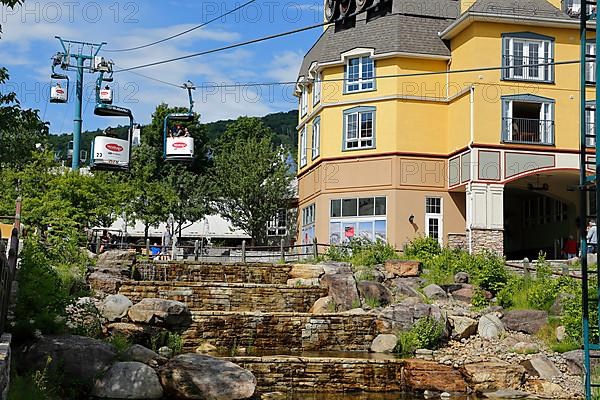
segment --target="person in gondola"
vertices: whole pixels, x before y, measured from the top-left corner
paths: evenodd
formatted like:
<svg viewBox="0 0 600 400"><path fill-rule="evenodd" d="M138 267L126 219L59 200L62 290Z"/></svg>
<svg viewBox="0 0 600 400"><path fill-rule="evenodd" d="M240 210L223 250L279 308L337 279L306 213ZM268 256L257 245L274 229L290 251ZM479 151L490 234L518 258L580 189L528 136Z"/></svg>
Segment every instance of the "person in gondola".
<svg viewBox="0 0 600 400"><path fill-rule="evenodd" d="M191 136L189 131L187 127L185 127L183 133L184 133L184 137L189 137Z"/></svg>
<svg viewBox="0 0 600 400"><path fill-rule="evenodd" d="M177 124L176 137L182 137L184 133L183 129L179 124L178 126Z"/></svg>

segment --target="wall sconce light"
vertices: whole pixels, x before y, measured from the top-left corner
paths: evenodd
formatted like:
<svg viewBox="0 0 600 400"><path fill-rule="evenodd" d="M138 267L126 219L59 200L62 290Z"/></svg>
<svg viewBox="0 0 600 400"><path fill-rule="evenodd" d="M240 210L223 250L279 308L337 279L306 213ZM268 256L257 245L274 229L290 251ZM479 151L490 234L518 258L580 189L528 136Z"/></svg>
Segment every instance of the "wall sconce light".
<svg viewBox="0 0 600 400"><path fill-rule="evenodd" d="M413 224L414 220L414 215L411 214L409 217L409 219L408 219L411 224Z"/></svg>

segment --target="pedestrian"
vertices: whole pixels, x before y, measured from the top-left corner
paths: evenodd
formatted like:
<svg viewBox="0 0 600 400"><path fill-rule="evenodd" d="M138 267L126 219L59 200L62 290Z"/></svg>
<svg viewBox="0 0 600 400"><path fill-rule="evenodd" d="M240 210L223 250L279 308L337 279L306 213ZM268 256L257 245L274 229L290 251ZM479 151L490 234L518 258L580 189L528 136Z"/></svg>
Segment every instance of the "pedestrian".
<svg viewBox="0 0 600 400"><path fill-rule="evenodd" d="M564 244L563 253L564 254L565 254L567 259L571 259L576 257L577 251L577 243L574 239L573 235L569 235L567 239Z"/></svg>
<svg viewBox="0 0 600 400"><path fill-rule="evenodd" d="M591 253L597 253L597 229L596 224L594 220L590 220L588 223L587 236L587 244L588 252Z"/></svg>

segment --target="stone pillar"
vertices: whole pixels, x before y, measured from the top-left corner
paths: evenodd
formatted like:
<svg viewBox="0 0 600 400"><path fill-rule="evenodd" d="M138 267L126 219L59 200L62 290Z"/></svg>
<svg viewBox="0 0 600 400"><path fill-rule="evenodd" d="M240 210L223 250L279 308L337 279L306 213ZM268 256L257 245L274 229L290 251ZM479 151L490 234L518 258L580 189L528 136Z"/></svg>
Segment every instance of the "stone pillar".
<svg viewBox="0 0 600 400"><path fill-rule="evenodd" d="M468 250L467 235L463 233L462 233L448 233L448 247L452 249Z"/></svg>
<svg viewBox="0 0 600 400"><path fill-rule="evenodd" d="M468 248L471 253L476 253L486 249L495 252L502 256L504 252L503 244L504 238L504 201L503 197L504 185L498 184L473 183L467 192L467 230L468 234L467 239Z"/></svg>

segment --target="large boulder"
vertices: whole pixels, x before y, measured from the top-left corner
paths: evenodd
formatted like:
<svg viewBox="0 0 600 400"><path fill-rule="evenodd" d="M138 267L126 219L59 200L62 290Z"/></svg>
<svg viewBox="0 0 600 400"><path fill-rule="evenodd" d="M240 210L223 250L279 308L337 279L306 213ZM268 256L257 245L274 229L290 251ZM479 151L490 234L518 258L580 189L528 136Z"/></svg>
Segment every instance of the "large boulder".
<svg viewBox="0 0 600 400"><path fill-rule="evenodd" d="M447 299L447 293L439 286L435 284L430 284L423 289L423 292L427 298L431 299L432 300L443 300Z"/></svg>
<svg viewBox="0 0 600 400"><path fill-rule="evenodd" d="M461 369L462 373L470 387L479 392L483 392L504 389L520 389L525 377L525 369L521 366L517 364L500 361L487 361L464 364Z"/></svg>
<svg viewBox="0 0 600 400"><path fill-rule="evenodd" d="M145 347L138 344L134 344L127 349L123 355L124 361L131 361L140 362L150 366L155 367L165 364L168 360L155 352Z"/></svg>
<svg viewBox="0 0 600 400"><path fill-rule="evenodd" d="M393 260L386 260L384 267L386 272L393 276L404 277L415 277L419 276L421 268L421 263L417 261Z"/></svg>
<svg viewBox="0 0 600 400"><path fill-rule="evenodd" d="M468 284L469 282L469 274L466 272L459 272L454 275L454 282L458 284Z"/></svg>
<svg viewBox="0 0 600 400"><path fill-rule="evenodd" d="M328 313L335 312L335 304L332 297L328 296L318 299L309 310L309 313L316 314Z"/></svg>
<svg viewBox="0 0 600 400"><path fill-rule="evenodd" d="M166 393L171 396L178 399L229 400L245 399L251 397L254 393L257 381L251 372L231 362L208 356L196 354L184 354L175 357L159 369L160 380Z"/></svg>
<svg viewBox="0 0 600 400"><path fill-rule="evenodd" d="M517 331L529 334L535 334L548 323L548 314L546 311L534 310L512 310L504 313L502 321L506 329L514 331Z"/></svg>
<svg viewBox="0 0 600 400"><path fill-rule="evenodd" d="M324 270L323 265L299 264L292 265L288 278L293 279L311 279L318 278L324 274Z"/></svg>
<svg viewBox="0 0 600 400"><path fill-rule="evenodd" d="M145 364L140 362L118 362L113 365L100 379L96 380L92 393L92 395L99 398L118 399L138 399L142 400L161 399L163 396L163 390L156 372L152 368Z"/></svg>
<svg viewBox="0 0 600 400"><path fill-rule="evenodd" d="M370 348L371 352L378 353L391 353L395 348L397 344L398 340L396 336L392 334L379 334L373 341Z"/></svg>
<svg viewBox="0 0 600 400"><path fill-rule="evenodd" d="M455 339L460 339L467 338L477 333L478 321L474 319L468 317L462 316L449 316L448 318L452 327L452 331L451 336Z"/></svg>
<svg viewBox="0 0 600 400"><path fill-rule="evenodd" d="M126 296L119 294L114 295L110 295L105 298L100 305L100 311L102 316L111 322L115 321L126 316L129 309L134 304Z"/></svg>
<svg viewBox="0 0 600 400"><path fill-rule="evenodd" d="M444 337L450 333L446 330L447 324L447 319L446 315L438 306L411 301L412 297L402 302L385 307L377 312L376 325L379 333L394 333L398 331L409 331L420 318L431 317L439 321L444 327Z"/></svg>
<svg viewBox="0 0 600 400"><path fill-rule="evenodd" d="M419 286L419 284L410 279L404 278L397 278L391 281L391 287L394 292L399 295L407 297L411 297L422 298L423 296L417 289Z"/></svg>
<svg viewBox="0 0 600 400"><path fill-rule="evenodd" d="M48 362L49 370L58 373L63 377L65 385L80 384L91 386L96 378L101 375L110 367L117 357L117 352L113 346L105 342L87 337L72 335L53 335L42 337L29 348L17 364L17 369L29 372L34 371L43 371Z"/></svg>
<svg viewBox="0 0 600 400"><path fill-rule="evenodd" d="M334 268L332 265L324 265L325 274L320 281L321 286L328 289L328 295L333 298L338 310L348 310L354 308L356 304L360 304L360 300L353 273L349 266L339 265Z"/></svg>
<svg viewBox="0 0 600 400"><path fill-rule="evenodd" d="M549 381L556 377L560 377L561 373L551 360L550 361L543 353L538 355L534 356L528 360L523 361L521 364L527 371L530 376L540 377L542 379Z"/></svg>
<svg viewBox="0 0 600 400"><path fill-rule="evenodd" d="M452 292L452 298L456 300L465 302L471 304L472 300L475 295L475 290L471 287L463 287L463 288L456 290Z"/></svg>
<svg viewBox="0 0 600 400"><path fill-rule="evenodd" d="M122 285L127 279L122 277L107 273L101 272L94 272L88 276L87 280L90 287L93 291L102 293L107 294L118 294L119 289Z"/></svg>
<svg viewBox="0 0 600 400"><path fill-rule="evenodd" d="M179 326L188 324L191 320L191 315L187 306L179 301L153 298L146 298L131 307L128 312L129 319L134 322L158 325Z"/></svg>
<svg viewBox="0 0 600 400"><path fill-rule="evenodd" d="M478 328L478 334L483 338L491 339L493 338L497 338L502 335L505 331L504 325L500 319L494 314L490 313L482 316L479 321Z"/></svg>
<svg viewBox="0 0 600 400"><path fill-rule="evenodd" d="M369 299L376 300L380 306L384 306L391 303L393 299L393 296L390 290L382 284L377 282L367 281L360 281L357 286L360 294L364 299Z"/></svg>

